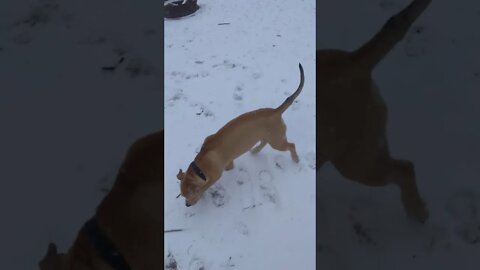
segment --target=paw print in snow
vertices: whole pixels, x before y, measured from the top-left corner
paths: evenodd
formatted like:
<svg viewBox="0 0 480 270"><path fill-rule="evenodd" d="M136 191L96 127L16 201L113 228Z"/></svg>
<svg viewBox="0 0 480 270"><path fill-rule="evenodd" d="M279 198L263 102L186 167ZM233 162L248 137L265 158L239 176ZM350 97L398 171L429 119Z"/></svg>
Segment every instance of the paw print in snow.
<svg viewBox="0 0 480 270"><path fill-rule="evenodd" d="M226 202L227 201L226 196L226 191L224 187L220 184L216 184L209 189L209 194L212 200L212 203L217 207L222 207Z"/></svg>
<svg viewBox="0 0 480 270"><path fill-rule="evenodd" d="M275 205L278 201L277 194L275 191L274 186L272 182L273 177L271 173L270 172L266 170L262 170L259 174L259 186L260 192L263 198L267 199L267 201Z"/></svg>
<svg viewBox="0 0 480 270"><path fill-rule="evenodd" d="M205 270L204 262L198 258L194 258L190 261L189 266L189 270Z"/></svg>

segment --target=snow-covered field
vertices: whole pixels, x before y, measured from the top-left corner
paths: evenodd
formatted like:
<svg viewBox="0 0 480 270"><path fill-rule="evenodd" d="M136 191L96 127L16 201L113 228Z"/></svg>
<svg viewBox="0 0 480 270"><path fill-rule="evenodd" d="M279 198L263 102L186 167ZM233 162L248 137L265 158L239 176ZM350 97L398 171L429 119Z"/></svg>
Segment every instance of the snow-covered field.
<svg viewBox="0 0 480 270"><path fill-rule="evenodd" d="M0 142L0 211L2 215L0 235L0 269L37 269L37 261L44 256L48 242L55 241L63 252L69 247L84 221L91 216L100 200L106 194L102 190L110 188L118 167L129 145L138 138L158 129L163 120L160 109L163 102L161 74L162 70L160 1L110 0L92 1L52 0L19 1L13 0L2 0L0 4ZM104 71L101 67L109 67L119 62L122 56L124 61L113 71Z"/></svg>
<svg viewBox="0 0 480 270"><path fill-rule="evenodd" d="M344 179L328 164L321 169L315 182L314 158L315 126L315 8L317 12L317 41L320 48L354 49L372 36L390 16L406 5L410 0L357 1L353 0L293 1L262 1L199 0L200 10L192 16L178 20L165 20L165 99L163 103L160 1L108 0L94 1L52 0L0 1L0 210L2 214L0 236L0 269L37 269L37 262L44 255L48 241L55 241L63 252L69 247L82 223L90 217L110 186L127 148L135 139L158 129L163 120L159 104L165 104L166 141L165 180L165 230L180 229L185 231L165 233L165 257L167 269L191 270L240 269L314 269L316 254L320 269L478 269L480 247L480 147L478 122L480 94L480 34L474 27L480 24L480 2L473 0L456 1L435 0L414 25L407 36L376 69L374 76L389 107L389 141L393 155L415 161L419 187L429 206L431 217L425 227L412 224L405 218L396 187L370 188ZM297 145L301 164L293 164L288 153L276 151L267 146L257 157L246 153L237 160L233 171L226 172L197 205L186 209L183 199L175 199L180 189L175 174L191 162L205 137L239 114L262 107L276 107L298 87L300 61L305 69L305 87L295 104L284 113L288 138ZM319 243L315 243L315 210L319 215L317 227Z"/></svg>
<svg viewBox="0 0 480 270"><path fill-rule="evenodd" d="M184 229L180 232L165 233L165 260L167 269L211 270L224 269L315 269L315 73L315 1L283 1L265 0L259 1L205 0L199 2L200 8L194 15L177 20L165 20L165 211L165 230ZM297 88L299 81L298 62L305 68L305 86L297 100L283 115L287 128L287 138L295 144L301 161L295 165L288 152L279 152L267 146L257 157L248 153L235 160L235 169L224 173L220 180L204 194L203 198L194 206L186 209L184 199L176 197L180 190L176 175L179 169L185 170L195 156L206 136L214 133L231 119L245 112L264 107L277 107Z"/></svg>
<svg viewBox="0 0 480 270"><path fill-rule="evenodd" d="M319 171L317 186L317 204L319 244L318 253L319 269L466 269L478 269L480 249L480 140L480 131L478 119L480 112L480 34L476 26L480 25L480 2L435 0L413 26L406 37L376 69L374 76L389 107L389 120L388 133L392 154L399 158L411 159L415 164L419 188L428 204L431 217L426 226L417 226L407 221L395 187L369 188L342 178L329 163ZM320 48L334 48L353 49L369 39L384 23L389 17L408 4L410 0L377 1L323 0L317 5L318 17L317 40Z"/></svg>

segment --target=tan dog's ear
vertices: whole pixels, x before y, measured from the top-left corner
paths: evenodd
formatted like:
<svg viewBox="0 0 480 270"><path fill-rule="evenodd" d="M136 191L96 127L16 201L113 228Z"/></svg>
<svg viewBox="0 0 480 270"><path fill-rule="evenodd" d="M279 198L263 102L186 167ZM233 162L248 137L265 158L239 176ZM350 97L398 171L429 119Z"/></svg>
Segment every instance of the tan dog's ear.
<svg viewBox="0 0 480 270"><path fill-rule="evenodd" d="M45 256L39 263L39 268L42 270L60 270L62 265L61 262L61 258L62 256L58 253L56 245L53 243L49 243L46 255Z"/></svg>
<svg viewBox="0 0 480 270"><path fill-rule="evenodd" d="M47 255L46 255L47 257L56 256L58 253L56 245L53 243L49 243L47 251Z"/></svg>
<svg viewBox="0 0 480 270"><path fill-rule="evenodd" d="M177 175L177 179L181 181L184 179L185 175L185 174L180 168L179 171Z"/></svg>

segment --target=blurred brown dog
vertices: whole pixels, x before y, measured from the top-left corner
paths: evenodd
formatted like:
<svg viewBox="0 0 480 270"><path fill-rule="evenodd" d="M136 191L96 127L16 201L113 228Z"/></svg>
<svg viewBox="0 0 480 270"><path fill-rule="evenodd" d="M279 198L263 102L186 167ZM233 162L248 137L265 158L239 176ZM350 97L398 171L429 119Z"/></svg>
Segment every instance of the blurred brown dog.
<svg viewBox="0 0 480 270"><path fill-rule="evenodd" d="M177 179L181 181L180 185L181 195L185 197L185 205L188 207L197 203L204 192L220 178L224 170L229 170L233 168L233 160L251 149L252 154L258 153L267 143L274 149L281 151L290 151L291 157L295 162L299 161L295 148L295 144L288 142L286 136L286 126L282 118L282 113L293 103L295 99L300 93L304 84L304 73L301 64L299 64L300 74L300 83L296 91L289 97L276 109L270 108L266 108L260 109L243 114L230 121L216 133L207 137L204 142L200 151L185 173L180 169L177 175ZM259 141L259 145L252 149Z"/></svg>
<svg viewBox="0 0 480 270"><path fill-rule="evenodd" d="M163 268L161 256L163 248L162 240L163 212L162 196L161 192L163 183L163 130L142 138L135 142L130 148L117 176L114 186L98 207L95 216L82 227L73 245L66 254L58 253L55 244L50 243L45 257L39 263L40 270L106 270L121 269L150 270Z"/></svg>
<svg viewBox="0 0 480 270"><path fill-rule="evenodd" d="M417 188L413 163L407 160L393 159L390 155L386 138L387 108L372 78L372 70L404 36L414 21L430 4L431 0L414 0L409 6L388 20L381 30L363 46L352 52L331 49L317 50L316 78L317 86L317 160L319 169L326 161L332 162L339 172L345 177L369 186L382 186L392 183L399 186L404 207L409 217L422 223L428 219L428 212L424 202L421 198Z"/></svg>

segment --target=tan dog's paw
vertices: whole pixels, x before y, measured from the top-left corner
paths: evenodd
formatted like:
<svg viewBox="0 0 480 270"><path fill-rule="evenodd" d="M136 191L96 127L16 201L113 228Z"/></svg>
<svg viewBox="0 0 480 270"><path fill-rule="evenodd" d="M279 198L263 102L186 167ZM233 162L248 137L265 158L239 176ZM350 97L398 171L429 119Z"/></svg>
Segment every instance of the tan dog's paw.
<svg viewBox="0 0 480 270"><path fill-rule="evenodd" d="M294 143L288 143L287 141L287 149L290 151L292 160L296 163L299 163L299 159L298 155L296 151L296 147Z"/></svg>
<svg viewBox="0 0 480 270"><path fill-rule="evenodd" d="M295 163L299 163L299 158L297 154L295 153L296 154L292 154L292 159Z"/></svg>
<svg viewBox="0 0 480 270"><path fill-rule="evenodd" d="M425 202L421 199L416 197L411 196L413 197L402 196L402 201L404 205L407 215L409 218L422 224L425 224L429 217L429 213L426 206Z"/></svg>

